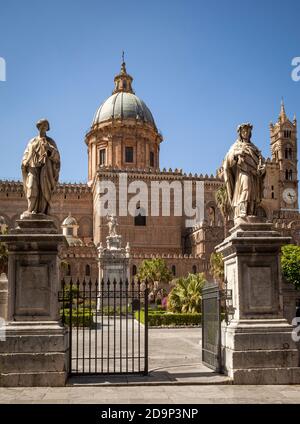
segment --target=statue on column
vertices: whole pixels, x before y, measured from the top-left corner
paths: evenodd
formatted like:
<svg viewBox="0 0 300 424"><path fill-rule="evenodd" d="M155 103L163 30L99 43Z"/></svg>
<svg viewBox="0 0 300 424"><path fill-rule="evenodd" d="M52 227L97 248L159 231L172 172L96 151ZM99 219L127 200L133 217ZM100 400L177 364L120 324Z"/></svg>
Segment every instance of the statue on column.
<svg viewBox="0 0 300 424"><path fill-rule="evenodd" d="M234 212L234 219L243 218L247 218L247 216L257 216L257 209L263 197L263 184L266 170L264 160L258 148L251 142L252 125L249 123L239 125L237 131L239 136L236 142L232 145L223 162L224 178L230 204Z"/></svg>
<svg viewBox="0 0 300 424"><path fill-rule="evenodd" d="M117 222L117 218L113 215L107 215L108 225L109 231L109 235L110 237L114 236L113 237L117 235L116 228L118 224Z"/></svg>
<svg viewBox="0 0 300 424"><path fill-rule="evenodd" d="M39 131L39 135L30 140L25 150L22 161L22 167L23 185L28 204L27 211L24 212L23 217L30 214L49 214L52 195L59 178L60 164L60 156L55 141L47 136L46 132L50 130L49 122L45 119L40 119L36 125Z"/></svg>

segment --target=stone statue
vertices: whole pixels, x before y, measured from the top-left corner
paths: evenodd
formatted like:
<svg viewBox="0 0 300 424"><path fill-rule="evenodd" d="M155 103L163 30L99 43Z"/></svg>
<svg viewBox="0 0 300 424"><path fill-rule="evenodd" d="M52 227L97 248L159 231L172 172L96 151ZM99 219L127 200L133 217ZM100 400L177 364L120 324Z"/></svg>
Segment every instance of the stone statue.
<svg viewBox="0 0 300 424"><path fill-rule="evenodd" d="M214 226L215 224L215 211L214 207L210 206L209 208L208 206L208 214L209 224L210 226Z"/></svg>
<svg viewBox="0 0 300 424"><path fill-rule="evenodd" d="M111 236L115 236L117 235L116 228L118 224L117 222L117 218L113 215L108 215L107 218L108 222L109 234L110 238Z"/></svg>
<svg viewBox="0 0 300 424"><path fill-rule="evenodd" d="M263 183L265 175L265 164L260 151L251 141L252 125L248 123L239 125L237 130L239 137L235 143L231 147L224 160L223 166L224 172L224 177L229 201L234 212L234 219L241 218L247 218L247 216L257 216L257 209L263 197Z"/></svg>
<svg viewBox="0 0 300 424"><path fill-rule="evenodd" d="M60 156L55 142L45 134L50 128L49 122L45 119L38 121L36 125L39 131L39 135L30 140L23 155L22 164L23 185L28 204L28 210L21 216L23 217L29 214L49 214L52 195L58 181L60 168Z"/></svg>

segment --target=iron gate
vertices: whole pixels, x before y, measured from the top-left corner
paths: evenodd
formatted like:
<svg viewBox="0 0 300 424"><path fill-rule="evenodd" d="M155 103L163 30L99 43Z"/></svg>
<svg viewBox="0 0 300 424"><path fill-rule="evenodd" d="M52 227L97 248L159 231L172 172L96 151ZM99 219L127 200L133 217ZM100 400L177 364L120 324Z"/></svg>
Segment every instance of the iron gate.
<svg viewBox="0 0 300 424"><path fill-rule="evenodd" d="M202 361L204 364L218 372L222 372L221 357L221 291L218 284L209 284L204 287L202 291Z"/></svg>
<svg viewBox="0 0 300 424"><path fill-rule="evenodd" d="M62 289L59 294L59 299L61 306L60 312L62 321L69 329L69 371L70 375L115 374L148 374L148 288L146 283L119 281L95 283L77 280L74 284L71 278L70 282L62 280Z"/></svg>

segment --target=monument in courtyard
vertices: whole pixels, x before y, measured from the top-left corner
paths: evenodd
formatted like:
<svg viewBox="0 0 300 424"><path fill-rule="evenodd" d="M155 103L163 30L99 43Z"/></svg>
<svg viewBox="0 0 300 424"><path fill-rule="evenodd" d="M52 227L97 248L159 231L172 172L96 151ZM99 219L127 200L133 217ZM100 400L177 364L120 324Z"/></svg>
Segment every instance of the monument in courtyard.
<svg viewBox="0 0 300 424"><path fill-rule="evenodd" d="M119 284L120 280L125 281L130 279L130 248L128 242L125 248L122 247L122 236L117 234L117 228L118 224L116 216L111 215L107 217L109 233L106 239L106 247L103 247L102 243L100 243L98 249L99 271L99 282L103 280L106 284L109 279L111 284L115 280Z"/></svg>
<svg viewBox="0 0 300 424"><path fill-rule="evenodd" d="M282 287L280 264L280 254L281 246L290 242L290 238L280 236L265 219L257 216L257 210L263 196L265 164L260 152L251 141L252 126L248 123L238 126L238 139L232 146L224 159L223 168L229 203L234 212L234 226L230 231L230 235L216 247L217 252L222 253L224 260L226 289L232 292L231 314L227 323L223 322L222 331L222 354L223 368L236 384L287 384L300 382L299 354L292 337L292 328L283 316L281 291Z"/></svg>
<svg viewBox="0 0 300 424"><path fill-rule="evenodd" d="M58 257L58 246L65 242L65 237L58 232L53 221L49 215L52 195L59 177L60 158L56 143L45 134L50 128L48 121L44 119L37 122L39 134L29 142L24 154L22 162L22 170L24 189L28 204L27 209L16 222L16 226L8 234L0 236L0 241L7 243L9 253L8 274L8 302L7 321L5 329L6 340L0 343L0 386L61 386L65 384L67 373L67 344L66 331L60 323L58 297L59 278Z"/></svg>

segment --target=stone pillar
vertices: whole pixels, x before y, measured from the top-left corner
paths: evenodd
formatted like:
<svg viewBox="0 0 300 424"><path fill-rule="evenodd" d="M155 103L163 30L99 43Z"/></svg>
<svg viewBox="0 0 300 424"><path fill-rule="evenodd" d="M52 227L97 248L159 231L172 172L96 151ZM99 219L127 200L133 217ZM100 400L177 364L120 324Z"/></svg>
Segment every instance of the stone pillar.
<svg viewBox="0 0 300 424"><path fill-rule="evenodd" d="M9 253L8 276L8 319L5 332L6 340L0 343L0 386L64 386L67 375L67 362L68 351L66 329L60 324L59 315L58 293L59 285L58 248L61 243L65 242L65 237L57 232L54 222L44 215L35 214L31 216L16 221L17 227L8 234L0 236L0 241L7 243Z"/></svg>
<svg viewBox="0 0 300 424"><path fill-rule="evenodd" d="M111 166L113 165L113 144L111 136L108 141L107 156L106 165Z"/></svg>
<svg viewBox="0 0 300 424"><path fill-rule="evenodd" d="M224 372L232 378L235 384L285 384L300 383L300 368L298 368L298 353L296 345L292 338L292 328L283 316L281 297L281 285L280 252L281 246L290 242L290 237L281 237L278 232L272 230L272 224L257 222L257 218L252 220L248 217L249 222L237 224L234 228L230 230L230 235L221 244L217 246L216 251L222 253L225 264L225 281L227 285L227 289L232 291L232 314L228 323L223 322L222 329L222 353Z"/></svg>
<svg viewBox="0 0 300 424"><path fill-rule="evenodd" d="M5 321L7 320L8 300L8 282L7 275L3 272L0 276L0 318L4 319Z"/></svg>

